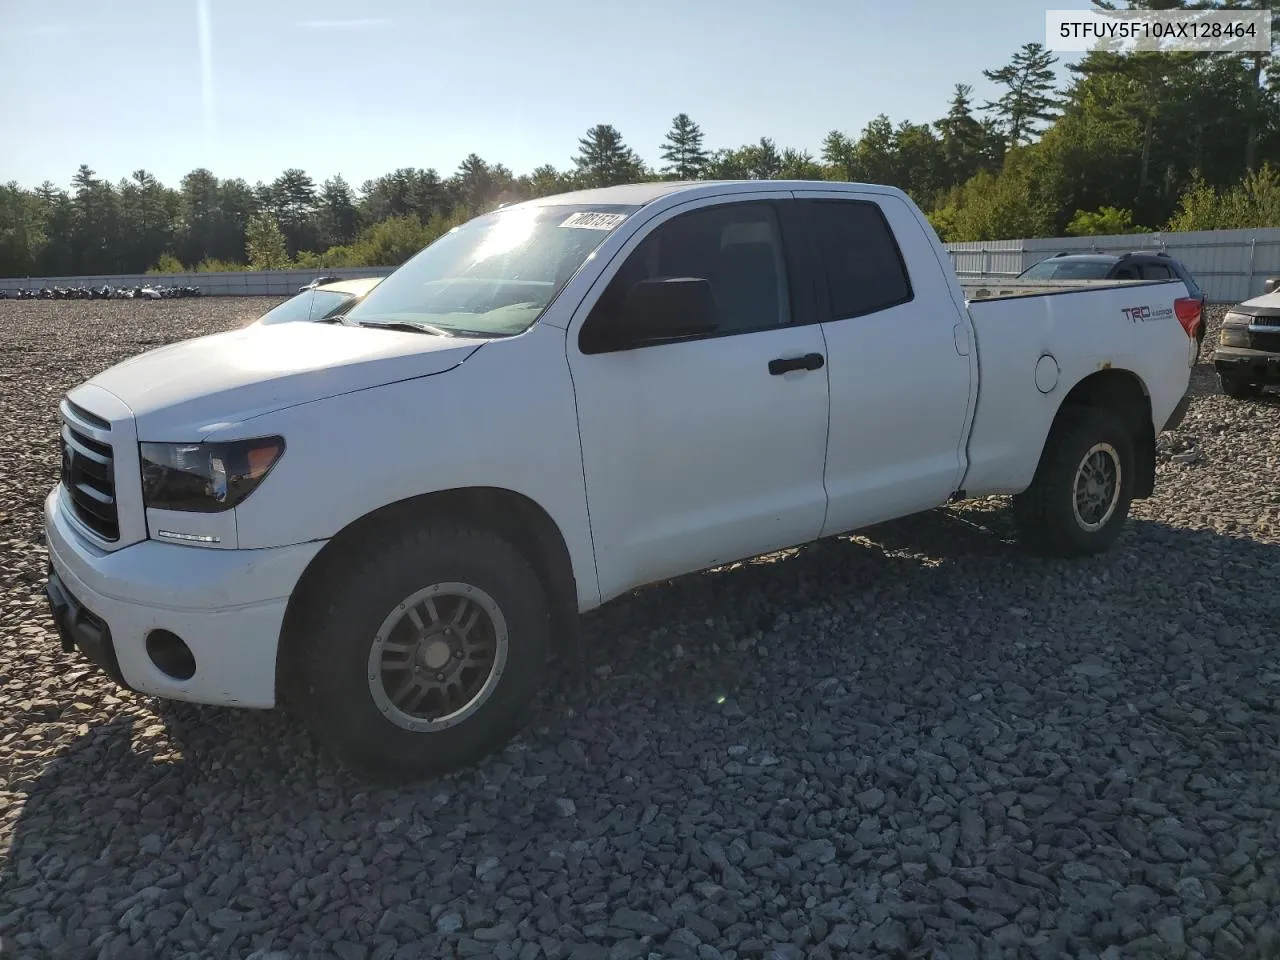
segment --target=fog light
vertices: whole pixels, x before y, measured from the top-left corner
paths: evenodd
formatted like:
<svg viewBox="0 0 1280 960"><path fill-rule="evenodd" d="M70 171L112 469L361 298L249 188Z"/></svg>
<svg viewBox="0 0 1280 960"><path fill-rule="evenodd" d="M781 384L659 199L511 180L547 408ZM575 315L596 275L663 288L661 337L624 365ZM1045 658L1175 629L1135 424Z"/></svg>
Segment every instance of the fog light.
<svg viewBox="0 0 1280 960"><path fill-rule="evenodd" d="M150 631L146 639L146 650L153 664L162 672L173 679L181 681L189 680L197 670L193 653L184 641L174 633L163 629Z"/></svg>

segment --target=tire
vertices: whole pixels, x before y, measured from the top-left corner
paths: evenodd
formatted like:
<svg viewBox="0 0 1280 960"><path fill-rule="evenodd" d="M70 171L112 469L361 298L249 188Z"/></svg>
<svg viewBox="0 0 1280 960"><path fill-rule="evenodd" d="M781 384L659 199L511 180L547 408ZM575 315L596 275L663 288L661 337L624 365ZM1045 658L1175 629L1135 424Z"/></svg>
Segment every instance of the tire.
<svg viewBox="0 0 1280 960"><path fill-rule="evenodd" d="M1132 500L1136 461L1133 437L1118 419L1103 410L1085 407L1064 409L1052 429L1030 488L1013 498L1014 517L1019 539L1032 550L1049 556L1078 557L1107 551L1117 539L1127 518ZM1102 483L1084 488L1077 499L1077 481L1089 479L1080 475L1093 467Z"/></svg>
<svg viewBox="0 0 1280 960"><path fill-rule="evenodd" d="M1223 394L1233 399L1250 399L1258 397L1261 393L1261 387L1237 375L1219 372L1218 377Z"/></svg>
<svg viewBox="0 0 1280 960"><path fill-rule="evenodd" d="M390 537L368 537L307 587L288 643L289 655L282 680L289 700L318 738L346 766L375 778L399 781L446 773L472 764L504 745L523 725L527 709L546 672L550 637L549 606L538 574L513 546L494 534L448 521L434 520Z"/></svg>

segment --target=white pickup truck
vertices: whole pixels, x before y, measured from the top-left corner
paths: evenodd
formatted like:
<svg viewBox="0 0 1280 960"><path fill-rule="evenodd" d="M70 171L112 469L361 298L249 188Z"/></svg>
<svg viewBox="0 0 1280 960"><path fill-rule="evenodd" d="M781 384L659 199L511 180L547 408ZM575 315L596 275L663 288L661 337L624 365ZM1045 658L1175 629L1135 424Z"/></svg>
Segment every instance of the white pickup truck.
<svg viewBox="0 0 1280 960"><path fill-rule="evenodd" d="M1142 282L966 301L946 252L920 211L901 190L857 183L742 182L648 183L565 194L505 207L452 230L390 275L338 323L258 326L167 345L118 364L72 390L61 404L63 473L44 504L50 567L46 592L65 649L79 649L126 688L158 697L261 709L289 702L344 762L373 773L415 777L472 763L513 736L557 652L576 642L577 615L643 585L982 495L1013 494L1017 526L1033 548L1065 556L1104 550L1116 539L1133 500L1153 493L1155 436L1184 410L1200 309L1180 281Z"/></svg>

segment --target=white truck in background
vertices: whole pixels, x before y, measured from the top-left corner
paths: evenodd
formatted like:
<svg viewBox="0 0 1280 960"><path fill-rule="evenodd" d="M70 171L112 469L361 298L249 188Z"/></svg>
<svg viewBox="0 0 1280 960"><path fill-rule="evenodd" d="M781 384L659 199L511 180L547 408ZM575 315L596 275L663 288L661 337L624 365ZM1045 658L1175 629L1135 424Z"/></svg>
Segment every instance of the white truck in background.
<svg viewBox="0 0 1280 960"><path fill-rule="evenodd" d="M373 773L412 777L468 765L515 733L554 653L575 637L576 616L644 584L815 540L977 495L1012 494L1019 532L1033 548L1058 555L1092 554L1113 544L1133 500L1153 493L1156 436L1184 411L1200 311L1181 281L1126 283L966 302L946 252L918 208L898 189L845 182L646 183L565 194L504 207L451 231L388 276L338 323L261 325L163 346L112 367L71 391L62 403L63 474L45 503L50 565L47 593L60 635L131 690L180 700L265 709L285 697L345 762Z"/></svg>

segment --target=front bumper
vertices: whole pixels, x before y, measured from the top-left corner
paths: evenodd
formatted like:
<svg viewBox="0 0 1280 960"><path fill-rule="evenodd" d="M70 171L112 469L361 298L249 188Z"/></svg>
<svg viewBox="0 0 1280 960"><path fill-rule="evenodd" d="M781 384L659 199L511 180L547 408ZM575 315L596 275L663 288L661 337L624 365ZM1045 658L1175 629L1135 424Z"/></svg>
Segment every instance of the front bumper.
<svg viewBox="0 0 1280 960"><path fill-rule="evenodd" d="M1266 385L1280 384L1280 353L1271 352L1241 347L1219 346L1215 349L1214 364L1217 372L1246 378L1251 382Z"/></svg>
<svg viewBox="0 0 1280 960"><path fill-rule="evenodd" d="M59 486L45 500L45 526L51 576L45 591L64 646L77 648L118 683L141 693L198 703L268 708L275 705L275 666L280 631L289 596L323 541L261 550L221 550L145 541L111 552L100 551L75 531L63 510ZM178 679L162 670L147 651L147 635L154 630L166 630L182 638L194 657L196 671L187 679Z"/></svg>

